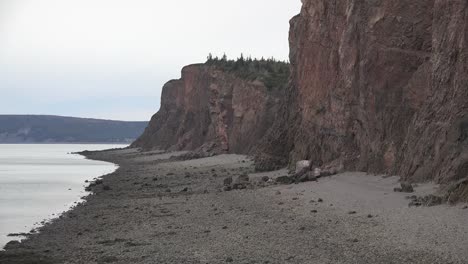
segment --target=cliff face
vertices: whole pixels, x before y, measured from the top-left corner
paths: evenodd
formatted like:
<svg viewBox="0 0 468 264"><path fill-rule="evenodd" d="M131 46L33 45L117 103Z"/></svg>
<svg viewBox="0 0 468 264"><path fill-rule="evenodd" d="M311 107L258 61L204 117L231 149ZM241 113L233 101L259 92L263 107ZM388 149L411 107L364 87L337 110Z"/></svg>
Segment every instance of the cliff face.
<svg viewBox="0 0 468 264"><path fill-rule="evenodd" d="M163 89L160 110L153 117L144 133L132 146L147 149L187 150L199 150L220 153L224 152L245 153L262 137L273 122L278 97L274 91L269 91L262 81L254 80L250 81L222 70L217 67L204 64L186 66L182 71L181 79L168 82Z"/></svg>
<svg viewBox="0 0 468 264"><path fill-rule="evenodd" d="M303 159L309 159L318 165L337 160L341 160L347 169L377 172L396 173L411 180L422 180L433 179L444 182L466 178L468 173L468 11L468 2L464 0L449 0L353 1L303 0L303 7L300 14L291 20L290 41L290 57L292 68L291 81L277 119L273 127L257 148L258 168L265 169Z"/></svg>

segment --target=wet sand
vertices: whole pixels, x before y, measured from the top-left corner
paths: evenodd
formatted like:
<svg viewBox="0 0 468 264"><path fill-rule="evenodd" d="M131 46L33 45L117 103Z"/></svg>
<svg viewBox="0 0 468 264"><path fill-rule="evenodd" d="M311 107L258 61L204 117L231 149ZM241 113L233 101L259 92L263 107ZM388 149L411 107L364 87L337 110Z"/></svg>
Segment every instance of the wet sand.
<svg viewBox="0 0 468 264"><path fill-rule="evenodd" d="M121 167L115 172L103 177L103 182L91 188L94 194L86 198L87 202L79 205L20 244L10 244L7 250L0 253L0 263L468 263L468 209L462 209L467 205L424 207L408 207L407 194L392 192L398 184L398 178L367 175L363 173L345 173L311 182L287 185L262 184L262 176L273 178L285 175L287 170L254 174L253 163L247 157L239 155L223 155L194 160L182 161L169 160L171 156L184 153L139 153L135 150L115 150L85 154L90 158L118 163ZM251 183L243 190L223 191L223 180L229 176L235 177L249 173ZM416 195L422 195L436 191L437 186L425 184L416 187Z"/></svg>

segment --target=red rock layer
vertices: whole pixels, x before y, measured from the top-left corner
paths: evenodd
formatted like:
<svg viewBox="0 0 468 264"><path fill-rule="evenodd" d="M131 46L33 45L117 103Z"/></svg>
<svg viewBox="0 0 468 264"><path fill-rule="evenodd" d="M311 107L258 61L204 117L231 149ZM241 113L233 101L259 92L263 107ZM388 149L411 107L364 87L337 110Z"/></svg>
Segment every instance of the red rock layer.
<svg viewBox="0 0 468 264"><path fill-rule="evenodd" d="M301 14L291 20L290 41L290 58L292 66L292 78L279 115L273 127L257 148L258 168L265 169L303 159L309 159L318 165L340 159L347 169L399 174L406 178L414 180L425 180L434 179L440 182L447 182L468 178L468 2L464 0L380 0L375 1L355 0L339 1L317 0L303 0Z"/></svg>
<svg viewBox="0 0 468 264"><path fill-rule="evenodd" d="M260 139L273 122L278 98L273 92L269 92L263 83L258 81L247 81L229 73L224 72L213 66L208 66L204 64L189 65L183 69L181 79L168 82L163 89L160 110L153 117L148 127L143 134L132 146L146 149L191 150L201 150L219 153L224 152L247 153L252 146Z"/></svg>

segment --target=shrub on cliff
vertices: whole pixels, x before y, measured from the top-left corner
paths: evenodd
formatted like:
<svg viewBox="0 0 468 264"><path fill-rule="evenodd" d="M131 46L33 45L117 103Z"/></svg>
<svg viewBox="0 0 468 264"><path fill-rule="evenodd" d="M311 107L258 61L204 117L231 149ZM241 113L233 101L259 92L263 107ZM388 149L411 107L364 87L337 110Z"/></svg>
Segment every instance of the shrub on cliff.
<svg viewBox="0 0 468 264"><path fill-rule="evenodd" d="M237 60L229 60L224 53L223 58L213 57L211 53L210 53L205 64L211 66L217 67L226 72L232 73L241 78L246 79L251 81L258 80L264 83L269 90L279 90L284 88L288 83L290 72L290 67L289 63L282 61L278 61L273 58L267 59L252 59L251 57L245 58L242 53Z"/></svg>

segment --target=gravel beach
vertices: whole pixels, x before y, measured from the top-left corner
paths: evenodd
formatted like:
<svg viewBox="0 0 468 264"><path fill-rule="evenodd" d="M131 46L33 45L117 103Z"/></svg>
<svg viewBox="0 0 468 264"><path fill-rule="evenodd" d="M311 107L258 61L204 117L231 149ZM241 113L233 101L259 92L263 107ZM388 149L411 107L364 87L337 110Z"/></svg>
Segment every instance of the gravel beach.
<svg viewBox="0 0 468 264"><path fill-rule="evenodd" d="M437 191L437 186L430 184L418 185L413 194L393 192L393 188L398 186L398 178L369 175L362 173L344 173L310 182L286 185L273 184L275 177L287 175L286 170L255 174L253 162L244 155L221 155L200 159L181 161L171 157L181 155L185 152L166 153L155 151L141 153L133 149L84 153L88 158L112 162L121 165L114 173L104 176L89 188L93 193L82 203L47 225L21 243L9 243L0 254L0 263L231 263L440 263L468 263L468 211L465 204L424 207L409 207L407 195L426 195ZM249 175L248 184L230 191L224 187L226 180L236 182L240 175L242 179Z"/></svg>

